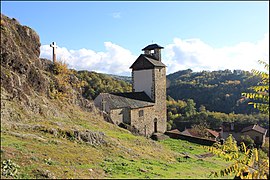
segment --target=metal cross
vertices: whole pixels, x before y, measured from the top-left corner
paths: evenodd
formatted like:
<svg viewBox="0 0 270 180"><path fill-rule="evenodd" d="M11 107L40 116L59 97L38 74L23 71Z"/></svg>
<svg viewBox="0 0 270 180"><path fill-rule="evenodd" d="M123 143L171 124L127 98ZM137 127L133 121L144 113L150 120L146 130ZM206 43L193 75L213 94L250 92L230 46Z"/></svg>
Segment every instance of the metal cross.
<svg viewBox="0 0 270 180"><path fill-rule="evenodd" d="M56 50L57 46L55 42L52 42L50 45L51 48L52 46L53 50L53 63L57 62L56 61Z"/></svg>

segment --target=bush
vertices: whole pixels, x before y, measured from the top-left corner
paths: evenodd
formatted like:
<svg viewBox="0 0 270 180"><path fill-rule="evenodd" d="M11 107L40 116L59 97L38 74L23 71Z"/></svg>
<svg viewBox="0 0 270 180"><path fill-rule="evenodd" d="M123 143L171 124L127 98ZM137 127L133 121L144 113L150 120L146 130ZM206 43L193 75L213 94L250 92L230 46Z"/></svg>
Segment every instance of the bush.
<svg viewBox="0 0 270 180"><path fill-rule="evenodd" d="M71 93L70 84L69 79L70 81L70 76L72 72L69 70L66 63L59 61L60 62L55 62L53 65L53 72L56 76L56 83L51 85L51 89L50 96L55 99L57 99L64 100L68 98L70 93Z"/></svg>

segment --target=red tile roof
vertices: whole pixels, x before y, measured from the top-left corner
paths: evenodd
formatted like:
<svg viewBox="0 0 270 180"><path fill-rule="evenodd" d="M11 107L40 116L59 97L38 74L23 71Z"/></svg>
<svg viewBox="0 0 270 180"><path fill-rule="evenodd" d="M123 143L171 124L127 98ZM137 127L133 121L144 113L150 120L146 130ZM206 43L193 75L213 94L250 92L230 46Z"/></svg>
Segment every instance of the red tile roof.
<svg viewBox="0 0 270 180"><path fill-rule="evenodd" d="M219 135L219 133L215 131L210 129L206 129L207 131L215 137L218 137Z"/></svg>

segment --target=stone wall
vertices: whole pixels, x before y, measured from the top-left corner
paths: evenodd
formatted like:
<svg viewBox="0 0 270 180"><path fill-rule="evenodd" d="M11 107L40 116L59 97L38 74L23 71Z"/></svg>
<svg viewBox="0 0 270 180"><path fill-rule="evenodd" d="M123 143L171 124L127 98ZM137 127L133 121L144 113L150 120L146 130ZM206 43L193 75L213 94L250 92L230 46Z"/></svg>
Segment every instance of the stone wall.
<svg viewBox="0 0 270 180"><path fill-rule="evenodd" d="M151 136L151 135L154 131L154 125L153 121L154 119L154 108L152 105L151 107L147 107L135 109L132 109L130 115L131 113L131 126L133 126L137 129L138 129L140 134L145 136L147 137ZM142 110L143 110L143 116L139 117L139 111Z"/></svg>
<svg viewBox="0 0 270 180"><path fill-rule="evenodd" d="M252 130L251 131L243 132L242 135L247 135L249 136L254 140L255 144L262 145L264 144L265 140L265 135L262 134L256 131ZM258 139L255 138L258 136Z"/></svg>
<svg viewBox="0 0 270 180"><path fill-rule="evenodd" d="M166 68L155 68L153 71L154 76L154 80L155 98L155 115L157 119L158 127L158 132L164 133L165 132L167 127L167 122L166 124L167 119L166 112L167 114L166 99Z"/></svg>
<svg viewBox="0 0 270 180"><path fill-rule="evenodd" d="M103 101L102 96L100 93L94 100L94 105L100 109L102 111L104 111L109 114L110 112L110 108L108 104L107 105L105 101L103 106L102 101L102 99Z"/></svg>
<svg viewBox="0 0 270 180"><path fill-rule="evenodd" d="M130 124L130 116L129 109L127 108L119 108L121 109L116 109L110 110L110 116L113 122L118 125L123 122L123 123L131 125Z"/></svg>

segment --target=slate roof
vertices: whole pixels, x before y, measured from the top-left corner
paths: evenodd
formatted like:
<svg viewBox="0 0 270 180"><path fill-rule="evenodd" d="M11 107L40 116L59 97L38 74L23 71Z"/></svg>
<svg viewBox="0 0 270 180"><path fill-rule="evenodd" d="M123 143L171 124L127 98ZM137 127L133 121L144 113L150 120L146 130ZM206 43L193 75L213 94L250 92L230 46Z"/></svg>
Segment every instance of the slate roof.
<svg viewBox="0 0 270 180"><path fill-rule="evenodd" d="M145 92L132 92L130 93L101 93L102 99L106 101L106 103L108 103L111 109L115 109L127 107L133 109L145 107L152 106L155 104Z"/></svg>
<svg viewBox="0 0 270 180"><path fill-rule="evenodd" d="M254 125L253 125L243 128L241 132L243 132L241 133L253 130L258 132L262 134L265 134L267 130L268 129L265 129L256 124Z"/></svg>
<svg viewBox="0 0 270 180"><path fill-rule="evenodd" d="M150 45L149 45L142 49L143 51L146 50L160 49L161 49L165 48L157 44L152 44Z"/></svg>
<svg viewBox="0 0 270 180"><path fill-rule="evenodd" d="M141 54L131 66L130 68L134 70L152 69L154 69L156 67L167 67L160 61L156 60L153 56L145 54Z"/></svg>

